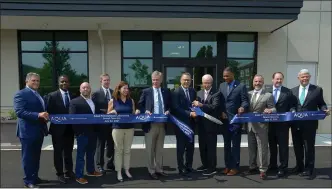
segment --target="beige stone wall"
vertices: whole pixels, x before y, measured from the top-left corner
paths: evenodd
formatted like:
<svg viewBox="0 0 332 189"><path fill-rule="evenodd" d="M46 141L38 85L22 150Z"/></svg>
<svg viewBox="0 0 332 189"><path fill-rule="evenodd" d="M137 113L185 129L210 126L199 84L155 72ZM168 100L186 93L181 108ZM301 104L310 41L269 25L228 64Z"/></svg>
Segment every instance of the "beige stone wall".
<svg viewBox="0 0 332 189"><path fill-rule="evenodd" d="M287 72L287 62L293 62L302 63L310 62L317 63L317 78L316 83L324 89L324 97L327 104L331 104L331 20L331 1L304 1L304 5L298 19L292 23L280 29L273 33L259 33L258 42L258 73L262 74L266 78L266 84L271 84L271 75L276 71L280 71L286 74ZM329 116L328 118L320 122L318 133L331 133L331 119ZM287 81L287 75L285 75L285 81Z"/></svg>

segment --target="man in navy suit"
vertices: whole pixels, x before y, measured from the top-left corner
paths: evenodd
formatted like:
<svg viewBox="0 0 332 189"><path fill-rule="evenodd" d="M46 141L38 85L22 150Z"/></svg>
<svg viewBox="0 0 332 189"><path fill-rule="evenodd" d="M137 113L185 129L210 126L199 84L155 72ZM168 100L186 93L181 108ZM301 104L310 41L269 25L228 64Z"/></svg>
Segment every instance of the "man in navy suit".
<svg viewBox="0 0 332 189"><path fill-rule="evenodd" d="M35 188L37 183L38 184L45 182L38 177L40 161L41 150L44 138L48 134L47 124L46 124L49 119L49 115L46 111L45 103L43 99L37 91L39 87L40 83L40 76L35 73L28 73L26 77L26 87L15 94L14 99L14 109L16 114L18 118L17 127L17 136L20 140L22 148L22 161L24 172L24 181L25 187L30 188Z"/></svg>
<svg viewBox="0 0 332 189"><path fill-rule="evenodd" d="M196 93L194 89L190 87L191 83L191 75L188 73L182 73L180 81L181 82L181 86L174 90L172 94L172 104L171 111L174 116L185 124L189 126L194 132L195 123L195 119L197 116L195 112L191 111L192 103L196 98ZM192 164L193 164L194 145L194 141L190 142L187 136L177 127L175 127L176 142L177 150L177 162L178 166L179 174L186 176L188 173L193 172ZM185 153L186 159L186 163L184 163L183 157Z"/></svg>
<svg viewBox="0 0 332 189"><path fill-rule="evenodd" d="M226 105L226 112L223 112L222 115L223 122L229 126L222 127L222 132L224 140L224 158L226 167L223 172L229 176L235 175L239 172L240 158L240 154L241 132L242 130L241 125L234 125L236 124L230 125L229 123L235 115L243 113L248 110L249 104L248 95L246 86L238 81L234 80L234 72L230 67L226 67L223 72L223 76L224 82L220 84L219 90L222 94L221 97L225 99ZM232 128L232 130L229 129Z"/></svg>
<svg viewBox="0 0 332 189"><path fill-rule="evenodd" d="M165 134L166 127L166 123L146 123L148 124L143 124L143 128L142 128L145 133L145 141L148 159L148 169L150 176L154 179L158 179L158 176L167 176L167 174L163 172L162 166L163 154L163 149ZM143 90L138 104L140 108L141 112L144 112L148 114L169 114L170 104L170 93L168 89L161 88L162 78L162 73L158 71L154 71L152 74L152 87Z"/></svg>
<svg viewBox="0 0 332 189"><path fill-rule="evenodd" d="M67 183L67 179L74 179L75 175L73 172L73 165L72 154L74 143L74 133L71 125L67 125L50 123L50 127L49 132L52 136L52 142L54 150L54 164L56 171L56 175L58 176L58 180L62 183ZM69 91L69 79L66 75L61 75L58 80L59 84L59 89L55 91L48 94L46 98L47 110L48 114L69 114L69 107L70 99L72 99L72 95ZM63 171L63 167L65 167L65 172Z"/></svg>

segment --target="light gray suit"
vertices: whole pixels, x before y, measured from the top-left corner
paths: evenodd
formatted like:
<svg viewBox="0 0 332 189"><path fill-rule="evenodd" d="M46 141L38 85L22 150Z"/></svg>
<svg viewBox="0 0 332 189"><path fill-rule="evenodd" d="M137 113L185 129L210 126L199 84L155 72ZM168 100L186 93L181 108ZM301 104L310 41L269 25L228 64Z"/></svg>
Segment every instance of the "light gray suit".
<svg viewBox="0 0 332 189"><path fill-rule="evenodd" d="M269 151L268 144L268 123L248 123L248 136L249 158L249 165L251 170L257 168L257 150L259 157L259 165L260 163L259 170L262 172L266 172L268 167L268 155ZM263 113L266 108L272 109L272 112L277 112L274 105L273 94L266 92L263 88L256 102L253 98L254 94L254 90L247 92L250 100L250 107L249 111L255 113Z"/></svg>

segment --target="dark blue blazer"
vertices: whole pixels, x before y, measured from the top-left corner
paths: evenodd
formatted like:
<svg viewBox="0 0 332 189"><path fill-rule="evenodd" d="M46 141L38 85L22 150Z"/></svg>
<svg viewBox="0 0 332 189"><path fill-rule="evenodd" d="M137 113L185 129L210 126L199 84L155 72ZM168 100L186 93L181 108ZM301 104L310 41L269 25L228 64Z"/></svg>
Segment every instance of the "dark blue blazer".
<svg viewBox="0 0 332 189"><path fill-rule="evenodd" d="M18 118L17 123L17 131L16 133L17 137L22 138L32 139L47 136L48 130L46 122L38 118L38 114L45 111L44 107L37 96L28 88L24 88L16 93L14 97L14 109L16 114Z"/></svg>
<svg viewBox="0 0 332 189"><path fill-rule="evenodd" d="M154 110L154 101L153 88L151 87L143 90L138 103L139 108L141 112L141 113L145 113L146 110L150 111L152 114ZM163 96L164 108L165 112L168 111L170 111L171 101L171 95L169 89L161 88L162 98ZM148 123L146 124L142 124L142 129L145 133L149 132L151 125L152 124ZM166 126L166 123L165 124Z"/></svg>
<svg viewBox="0 0 332 189"><path fill-rule="evenodd" d="M175 117L189 126L195 127L194 126L191 118L190 115L190 111L191 113L190 107L192 107L192 102L197 99L196 93L194 89L193 88L189 88L189 93L191 102L188 101L185 95L183 88L181 86L179 87L173 91L172 96L172 103L171 112Z"/></svg>
<svg viewBox="0 0 332 189"><path fill-rule="evenodd" d="M238 108L242 107L247 111L248 111L249 105L249 101L248 94L246 86L238 81L235 81L233 87L230 92L227 96L228 82L224 82L220 84L219 90L222 94L221 97L224 98L226 107L226 112L228 117L228 121L232 121L231 120L238 112Z"/></svg>

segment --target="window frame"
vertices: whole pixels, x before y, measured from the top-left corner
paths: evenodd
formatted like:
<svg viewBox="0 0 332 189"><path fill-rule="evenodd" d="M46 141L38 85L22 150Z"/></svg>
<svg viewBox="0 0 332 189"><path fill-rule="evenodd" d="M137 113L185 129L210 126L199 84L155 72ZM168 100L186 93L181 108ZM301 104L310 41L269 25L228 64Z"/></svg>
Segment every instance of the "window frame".
<svg viewBox="0 0 332 189"><path fill-rule="evenodd" d="M87 45L86 51L82 51L72 50L67 52L70 53L83 53L87 55L87 66L86 64L87 70L87 80L88 82L90 78L89 75L89 43L89 38L88 31L84 30L17 30L17 34L18 54L18 59L19 81L19 85L20 89L24 88L25 87L25 83L24 81L26 76L24 75L23 74L23 65L22 54L25 53L49 53L53 55L53 60L54 64L58 64L56 62L56 56L59 52L63 52L61 51L56 51L55 46L56 42L59 41L65 41L63 40L56 40L56 34L61 33L80 33L85 36L85 41ZM52 45L52 52L43 51L27 50L22 50L22 47L21 42L24 41L30 41L28 40L22 40L22 33L36 33L39 32L51 33L51 40L44 40L47 41L51 41ZM58 89L58 73L56 73L55 65L54 67L53 65L52 72L52 84L51 86L54 91ZM43 40L34 40L37 41L45 41ZM79 41L77 40L71 40L74 41Z"/></svg>

